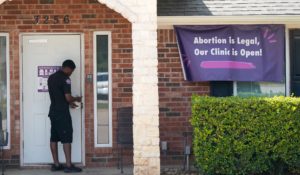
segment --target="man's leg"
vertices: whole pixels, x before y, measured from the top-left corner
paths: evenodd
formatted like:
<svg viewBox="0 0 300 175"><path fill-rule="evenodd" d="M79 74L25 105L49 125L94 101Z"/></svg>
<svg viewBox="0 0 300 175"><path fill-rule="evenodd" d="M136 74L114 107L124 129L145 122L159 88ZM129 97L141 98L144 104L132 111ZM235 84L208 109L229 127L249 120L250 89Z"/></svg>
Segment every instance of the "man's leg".
<svg viewBox="0 0 300 175"><path fill-rule="evenodd" d="M58 153L58 148L57 144L58 146L57 142L50 142L50 146L53 159L54 164L57 166L59 166Z"/></svg>
<svg viewBox="0 0 300 175"><path fill-rule="evenodd" d="M61 142L63 143L63 147L65 155L66 161L66 165L67 165L64 170L64 172L69 173L81 172L82 170L83 169L74 166L71 162L71 144L73 140L73 130L71 116L67 116L69 117L63 118L67 120L61 123L63 124L62 131L62 138Z"/></svg>
<svg viewBox="0 0 300 175"><path fill-rule="evenodd" d="M67 167L71 167L72 166L71 159L71 143L64 143L63 146L64 151L66 160L66 163Z"/></svg>
<svg viewBox="0 0 300 175"><path fill-rule="evenodd" d="M56 171L63 170L64 167L59 163L58 154L58 141L60 141L59 136L58 138L57 125L57 119L52 117L50 117L51 123L51 130L50 143L50 147L53 159L54 164L51 167L51 171Z"/></svg>
<svg viewBox="0 0 300 175"><path fill-rule="evenodd" d="M73 164L72 166L71 159L71 143L64 143L63 146L65 155L66 161L67 166L65 167L64 172L68 173L72 173L81 172L82 170L81 168L77 167L76 168Z"/></svg>

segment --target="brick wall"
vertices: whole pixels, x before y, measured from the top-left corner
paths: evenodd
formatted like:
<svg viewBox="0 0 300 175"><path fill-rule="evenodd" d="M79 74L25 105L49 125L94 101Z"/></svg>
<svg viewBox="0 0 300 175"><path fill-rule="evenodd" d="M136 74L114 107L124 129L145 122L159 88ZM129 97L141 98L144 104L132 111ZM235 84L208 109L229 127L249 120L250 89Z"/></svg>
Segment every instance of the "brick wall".
<svg viewBox="0 0 300 175"><path fill-rule="evenodd" d="M161 153L161 161L162 165L171 165L183 163L183 147L185 139L184 135L192 131L189 121L191 113L191 98L192 94L207 95L209 94L209 83L192 83L184 80L179 54L174 31L167 29L158 30L158 62L159 93L160 125L160 141L167 141L168 145L168 149L167 153ZM189 145L191 145L191 135L189 134L188 141Z"/></svg>
<svg viewBox="0 0 300 175"><path fill-rule="evenodd" d="M14 0L0 5L0 32L8 32L10 35L10 51L11 93L11 149L5 152L6 159L12 164L19 165L20 157L20 99L19 95L20 87L20 81L19 72L20 68L19 41L19 34L25 32L78 32L84 34L85 48L85 75L93 72L93 31L112 31L112 36L113 52L112 56L113 80L113 122L114 134L116 133L116 114L117 108L132 105L132 53L131 24L119 14L93 0L50 0L46 1L40 0ZM184 139L183 134L192 130L189 123L190 109L190 98L193 93L200 94L209 94L209 83L191 83L184 81L176 42L173 30L158 30L158 66L159 90L160 124L160 141L168 141L168 151L166 155L161 155L162 164L169 164L182 163L183 143ZM88 166L113 166L115 154L112 153L116 150L109 148L94 148L94 134L93 93L93 84L85 84L85 100L86 107L85 111L86 155L86 162ZM62 24L58 25L48 24L33 25L33 16L39 14L43 14L52 16L57 15L62 16L66 14L70 15L70 24Z"/></svg>
<svg viewBox="0 0 300 175"><path fill-rule="evenodd" d="M20 131L21 126L20 119L22 116L20 113L20 83L21 81L19 76L21 55L19 53L19 34L26 32L36 33L41 32L45 33L50 32L74 32L84 34L85 75L93 73L93 31L112 31L112 76L113 120L113 132L114 148L94 148L94 124L93 93L93 84L87 83L85 86L85 135L86 162L88 166L109 166L113 165L115 156L115 149L116 114L117 108L125 106L132 106L132 39L131 26L130 22L117 13L95 0L15 0L4 2L0 7L0 32L5 32L9 33L10 39L10 56L11 110L11 149L5 151L5 158L12 165L19 165L20 159ZM70 24L52 24L51 19L48 24L33 24L33 19L34 15L49 15L52 20L55 14L61 18L65 15L69 15L70 19Z"/></svg>

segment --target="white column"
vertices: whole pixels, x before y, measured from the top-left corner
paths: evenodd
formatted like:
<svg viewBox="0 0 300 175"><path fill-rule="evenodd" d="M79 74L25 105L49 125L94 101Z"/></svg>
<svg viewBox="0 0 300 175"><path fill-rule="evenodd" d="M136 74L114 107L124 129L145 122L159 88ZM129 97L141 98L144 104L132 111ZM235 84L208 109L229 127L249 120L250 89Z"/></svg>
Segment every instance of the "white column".
<svg viewBox="0 0 300 175"><path fill-rule="evenodd" d="M151 21L146 23L142 22L133 24L133 98L134 116L133 120L134 126L133 125L134 145L134 175L160 175L160 161L159 138L159 110L158 87L157 66L158 62L157 57L157 30L156 21L155 23Z"/></svg>

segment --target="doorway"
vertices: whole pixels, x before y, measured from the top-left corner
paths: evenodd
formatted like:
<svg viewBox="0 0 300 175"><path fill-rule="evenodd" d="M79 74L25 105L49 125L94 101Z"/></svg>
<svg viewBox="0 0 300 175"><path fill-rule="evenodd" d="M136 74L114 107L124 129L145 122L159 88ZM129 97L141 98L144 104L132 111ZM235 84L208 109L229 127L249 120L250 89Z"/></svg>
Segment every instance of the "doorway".
<svg viewBox="0 0 300 175"><path fill-rule="evenodd" d="M50 142L50 121L48 115L50 103L50 100L47 87L47 77L59 69L62 63L66 59L71 59L76 63L76 68L71 77L72 83L72 94L82 96L82 76L81 53L82 49L81 42L81 34L49 34L35 35L26 34L21 35L22 77L22 95L23 100L22 104L23 120L23 165L38 164L44 164L53 163L49 144ZM72 161L76 163L82 163L82 109L70 109L73 125ZM64 163L65 161L62 144L59 143L58 147L59 151L59 160Z"/></svg>

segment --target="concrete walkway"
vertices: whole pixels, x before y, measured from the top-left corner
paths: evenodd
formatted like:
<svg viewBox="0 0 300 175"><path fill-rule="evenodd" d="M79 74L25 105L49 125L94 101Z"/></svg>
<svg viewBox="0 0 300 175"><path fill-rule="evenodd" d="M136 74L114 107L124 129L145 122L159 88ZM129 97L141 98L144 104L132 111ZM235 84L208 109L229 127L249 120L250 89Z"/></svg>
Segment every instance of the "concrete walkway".
<svg viewBox="0 0 300 175"><path fill-rule="evenodd" d="M122 174L121 173L120 169L118 169L114 167L110 168L87 168L83 169L83 172L79 173L73 173L55 172L51 172L49 168L33 169L6 169L5 173L3 174L8 175L64 175L68 174L71 175L132 175L133 173L133 169L128 167L124 168L124 173Z"/></svg>

